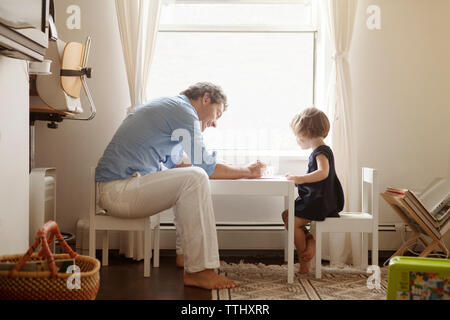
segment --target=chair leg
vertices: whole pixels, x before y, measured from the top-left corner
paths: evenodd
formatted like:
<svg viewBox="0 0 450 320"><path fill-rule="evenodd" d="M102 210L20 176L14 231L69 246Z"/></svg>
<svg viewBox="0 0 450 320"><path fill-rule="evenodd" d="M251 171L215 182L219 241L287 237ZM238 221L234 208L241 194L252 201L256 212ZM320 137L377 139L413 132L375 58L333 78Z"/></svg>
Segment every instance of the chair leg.
<svg viewBox="0 0 450 320"><path fill-rule="evenodd" d="M361 247L361 266L363 270L366 270L368 266L368 234L366 233L361 233L362 244Z"/></svg>
<svg viewBox="0 0 450 320"><path fill-rule="evenodd" d="M157 225L155 226L154 233L154 240L153 259L153 266L155 267L159 267L159 263L160 257L159 253L160 249L160 225L159 216L157 219Z"/></svg>
<svg viewBox="0 0 450 320"><path fill-rule="evenodd" d="M137 252L135 252L135 240L136 234L135 236L135 231L127 231L128 243L128 254L131 256L136 256L137 254Z"/></svg>
<svg viewBox="0 0 450 320"><path fill-rule="evenodd" d="M315 275L317 279L321 279L321 262L322 246L321 248L322 240L322 233L320 227L320 223L316 223L316 248L315 267Z"/></svg>
<svg viewBox="0 0 450 320"><path fill-rule="evenodd" d="M103 242L102 249L102 265L104 266L108 266L108 262L109 246L109 231L105 229L102 241Z"/></svg>
<svg viewBox="0 0 450 320"><path fill-rule="evenodd" d="M378 258L379 260L378 253L378 230L374 230L372 234L372 265L379 265L379 263Z"/></svg>
<svg viewBox="0 0 450 320"><path fill-rule="evenodd" d="M95 227L92 222L91 224L90 222L89 229L89 256L93 258L97 257L96 256L95 252L96 244L96 236Z"/></svg>
<svg viewBox="0 0 450 320"><path fill-rule="evenodd" d="M315 239L317 238L316 233L316 223L313 221L312 220L310 231L314 238ZM314 257L311 261L310 268L311 266L311 270L315 272L316 268L316 258Z"/></svg>
<svg viewBox="0 0 450 320"><path fill-rule="evenodd" d="M151 222L149 217L147 224L148 224L145 229L144 232L144 277L150 277L150 257L152 245L151 244Z"/></svg>

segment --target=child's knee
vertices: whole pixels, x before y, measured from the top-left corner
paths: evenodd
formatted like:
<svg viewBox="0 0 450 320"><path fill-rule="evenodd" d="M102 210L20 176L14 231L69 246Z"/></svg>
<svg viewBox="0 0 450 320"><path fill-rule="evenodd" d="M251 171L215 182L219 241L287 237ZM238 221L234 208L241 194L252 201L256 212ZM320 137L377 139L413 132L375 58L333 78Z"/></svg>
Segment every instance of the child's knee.
<svg viewBox="0 0 450 320"><path fill-rule="evenodd" d="M302 229L310 222L307 220L302 218L296 217L295 218L295 227L301 229Z"/></svg>

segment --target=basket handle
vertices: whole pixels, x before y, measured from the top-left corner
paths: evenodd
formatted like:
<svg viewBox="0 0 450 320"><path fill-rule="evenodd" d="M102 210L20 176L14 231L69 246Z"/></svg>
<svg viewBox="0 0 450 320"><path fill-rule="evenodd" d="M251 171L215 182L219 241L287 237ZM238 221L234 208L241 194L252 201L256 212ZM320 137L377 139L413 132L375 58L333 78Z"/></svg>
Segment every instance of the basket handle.
<svg viewBox="0 0 450 320"><path fill-rule="evenodd" d="M49 247L49 243L51 244L55 235L61 245L71 258L75 258L78 254L71 249L63 238L57 225L56 222L50 220L41 227L38 231L33 245L29 248L25 254L11 271L9 276L13 276L19 272L22 267L31 256L41 242L42 248L40 252L39 251L39 256L45 256L47 259L51 273L51 277L56 277L56 268L55 264L54 257ZM47 235L50 237L47 240Z"/></svg>

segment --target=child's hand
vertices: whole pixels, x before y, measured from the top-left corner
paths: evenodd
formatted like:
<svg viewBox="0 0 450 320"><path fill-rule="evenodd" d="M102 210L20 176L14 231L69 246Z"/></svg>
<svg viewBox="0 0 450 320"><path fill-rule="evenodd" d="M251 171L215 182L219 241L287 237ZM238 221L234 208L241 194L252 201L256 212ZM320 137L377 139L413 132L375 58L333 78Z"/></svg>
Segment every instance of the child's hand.
<svg viewBox="0 0 450 320"><path fill-rule="evenodd" d="M286 179L289 180L294 181L296 185L300 184L299 179L300 177L299 176L291 175L290 173L286 173L285 176Z"/></svg>
<svg viewBox="0 0 450 320"><path fill-rule="evenodd" d="M286 173L285 176L287 180L289 180L294 181L296 185L302 184L306 182L303 181L303 176L299 176L293 175L289 173Z"/></svg>

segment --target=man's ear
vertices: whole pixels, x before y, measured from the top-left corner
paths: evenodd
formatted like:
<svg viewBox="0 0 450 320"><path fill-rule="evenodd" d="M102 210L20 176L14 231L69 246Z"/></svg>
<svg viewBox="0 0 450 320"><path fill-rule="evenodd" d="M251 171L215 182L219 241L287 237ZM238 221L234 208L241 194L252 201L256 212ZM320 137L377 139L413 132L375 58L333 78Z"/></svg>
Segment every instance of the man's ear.
<svg viewBox="0 0 450 320"><path fill-rule="evenodd" d="M204 104L208 104L206 103L211 102L210 95L208 92L206 92L203 97L202 101Z"/></svg>

